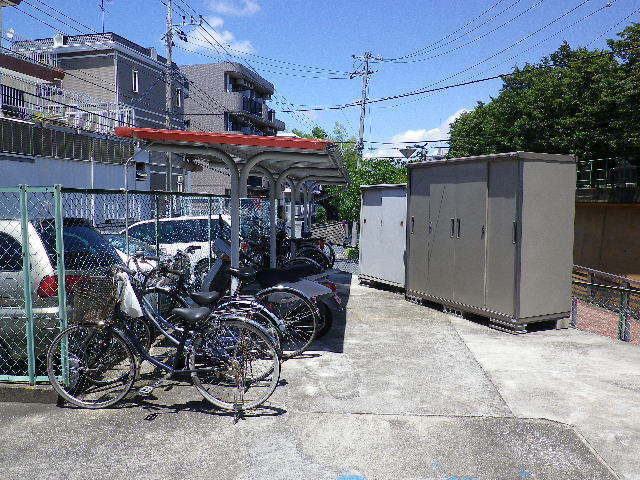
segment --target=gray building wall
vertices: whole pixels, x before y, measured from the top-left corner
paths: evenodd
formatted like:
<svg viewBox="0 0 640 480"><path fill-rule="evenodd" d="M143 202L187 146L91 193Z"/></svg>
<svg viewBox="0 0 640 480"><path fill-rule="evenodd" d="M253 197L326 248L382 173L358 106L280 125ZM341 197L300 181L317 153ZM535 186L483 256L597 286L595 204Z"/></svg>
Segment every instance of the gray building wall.
<svg viewBox="0 0 640 480"><path fill-rule="evenodd" d="M270 99L275 90L274 85L238 63L224 62L184 66L179 67L191 84L190 94L184 103L185 117L189 123L189 130L196 131L267 135L274 135L285 129L285 123L276 119L266 102ZM191 187L193 191L220 194L226 194L230 187L229 174L223 169L211 169L205 166L201 172L191 173ZM244 82L247 91L229 91L230 78ZM249 177L249 185L258 187L262 186L262 179L258 177ZM254 113L250 111L250 101L253 101ZM234 120L233 125L229 124L230 118ZM254 108L260 104L261 109ZM191 115L205 113L207 115ZM261 100L254 98L260 96Z"/></svg>
<svg viewBox="0 0 640 480"><path fill-rule="evenodd" d="M266 103L276 90L272 84L240 64L229 62L204 64L183 66L179 67L190 83L195 84L190 90L190 97L185 100L185 116L190 123L190 129L196 131L203 131L258 134L265 135L273 135L285 129L285 124L274 117L270 118L271 109ZM230 78L241 81L246 85L246 92L236 91L229 91L228 84ZM243 99L251 95L262 97L262 101L258 98L254 98L254 106L260 105L259 113L253 113L247 108L249 103ZM238 128L229 128L229 117L234 119ZM196 113L206 113L209 115L191 115ZM215 101L211 100L208 96L213 97Z"/></svg>

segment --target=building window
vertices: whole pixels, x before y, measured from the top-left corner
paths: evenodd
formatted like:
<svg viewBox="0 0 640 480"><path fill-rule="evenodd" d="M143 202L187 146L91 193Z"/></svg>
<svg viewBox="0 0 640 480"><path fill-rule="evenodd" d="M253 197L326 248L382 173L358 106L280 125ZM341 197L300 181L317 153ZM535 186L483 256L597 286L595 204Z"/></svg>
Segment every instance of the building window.
<svg viewBox="0 0 640 480"><path fill-rule="evenodd" d="M133 92L139 92L139 81L138 72L137 70L133 70L132 73L132 88Z"/></svg>
<svg viewBox="0 0 640 480"><path fill-rule="evenodd" d="M182 89L178 88L176 91L176 106L179 108L183 107L182 106L182 99L183 93Z"/></svg>

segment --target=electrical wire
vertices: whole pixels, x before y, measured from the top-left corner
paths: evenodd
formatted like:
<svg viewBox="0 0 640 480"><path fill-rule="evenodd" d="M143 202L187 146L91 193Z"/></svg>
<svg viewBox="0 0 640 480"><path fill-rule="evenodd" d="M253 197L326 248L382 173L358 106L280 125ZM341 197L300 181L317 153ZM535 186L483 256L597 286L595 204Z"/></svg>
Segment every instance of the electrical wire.
<svg viewBox="0 0 640 480"><path fill-rule="evenodd" d="M402 56L395 58L397 59L401 59L417 55L424 50L432 47L451 37L476 21L492 10L505 0L499 0L484 11L479 15L461 27L460 27L441 39L423 48Z"/></svg>
<svg viewBox="0 0 640 480"><path fill-rule="evenodd" d="M468 46L495 32L519 18L538 6L544 2L544 0L538 0L538 1L526 9L502 24L467 42L457 46L451 49L437 54L422 58L410 60L406 60L388 61L397 64L407 64L423 62L449 54ZM584 0L582 5L592 0Z"/></svg>
<svg viewBox="0 0 640 480"><path fill-rule="evenodd" d="M509 58L498 63L480 73L485 74L499 66L513 60L521 55L546 42L552 38L564 32L607 8L609 4L605 4L605 5L591 12L580 19L548 36L539 42L523 50ZM386 106L379 106L376 108L393 108L415 102L422 101L431 95L428 95L424 98L420 98L397 104ZM596 40L600 38L612 29L630 17L635 13L640 12L640 8L627 16L615 25L596 38ZM592 40L587 46L594 42ZM436 85L434 84L430 84L429 86Z"/></svg>
<svg viewBox="0 0 640 480"><path fill-rule="evenodd" d="M302 67L308 69L307 71L323 71L338 75L349 75L350 72L348 72L330 68L308 65L270 57L256 54L252 52L247 52L233 48L229 45L227 45L227 49L238 53L242 56L246 55L266 60L273 62L280 63L294 67ZM186 2L182 0L178 0L199 17L201 16L197 11ZM176 4L173 5L184 13L190 15L183 8ZM162 0L160 0L163 4Z"/></svg>
<svg viewBox="0 0 640 480"><path fill-rule="evenodd" d="M47 13L25 0L25 2L37 10L43 13L51 18L60 22L70 27L84 35L86 33L75 27ZM54 30L59 32L58 28L16 7L17 10L42 23L48 26ZM94 33L100 35L100 33L65 14L61 12L64 17L84 26ZM113 47L95 38L95 42L103 45L112 50ZM59 11L55 9L43 1L41 0L36 0L40 3L57 12ZM135 101L139 98L122 93L122 95ZM165 78L159 77L165 84L169 84ZM80 79L81 78L66 71L65 73ZM216 101L219 105L224 108L221 104L214 99L213 97L209 96L211 100ZM155 112L156 114L165 115L167 114L164 112ZM105 89L107 88L99 84L93 84ZM106 89L114 93L118 93L116 90ZM135 50L122 46L127 50L133 51ZM180 118L174 117L172 118L181 122ZM146 102L145 101L145 105L154 106ZM99 50L93 46L92 49ZM65 32L61 32L67 35ZM199 104L205 108L202 104ZM98 77L94 77L100 79Z"/></svg>

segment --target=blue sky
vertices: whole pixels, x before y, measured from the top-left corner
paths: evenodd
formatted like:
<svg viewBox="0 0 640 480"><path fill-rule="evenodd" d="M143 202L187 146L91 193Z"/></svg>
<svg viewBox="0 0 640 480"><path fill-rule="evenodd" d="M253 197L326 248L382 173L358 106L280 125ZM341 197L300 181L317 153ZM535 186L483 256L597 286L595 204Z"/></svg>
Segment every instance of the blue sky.
<svg viewBox="0 0 640 480"><path fill-rule="evenodd" d="M369 51L384 58L398 58L447 38L429 49L429 53L408 57L413 63L380 63L372 66L377 71L371 78L370 97L375 98L412 91L436 83L440 86L508 72L513 66L535 61L554 50L565 40L573 46L601 47L628 23L640 20L640 14L636 13L598 40L593 41L639 7L637 0L619 0L596 13L609 0L429 0L366 0L315 1L303 0L184 0L174 0L176 6L187 10L186 3L205 16L216 31L217 39L240 51L280 60L276 62L247 54L241 59L275 84L279 96L272 106L278 111L296 105L332 105L352 102L360 97L361 79L331 80L325 77L337 75L317 68L346 72L354 70L352 55ZM448 121L460 112L497 93L502 82L496 80L434 93L371 105L366 124L366 139L381 141L414 141L446 137ZM165 27L164 6L160 0L113 0L108 6L106 28L145 46L155 46L163 53L162 37ZM51 5L97 31L101 28L98 0L23 0L21 8L68 34L87 33L87 29L57 15L61 19L79 29L75 30L36 10ZM289 127L308 130L315 124L331 130L336 121L343 123L351 133L356 134L359 120L359 108L342 110L279 115ZM212 51L197 29L185 28L191 42L176 41L175 58L178 64L190 64L229 59ZM54 30L13 9L5 8L5 29L13 28L21 35L32 38L51 36ZM536 34L477 66L448 80L444 79L484 60L536 31L578 5L577 9ZM388 148L384 150L366 150L371 154L392 154L397 152ZM493 6L485 14L456 33L451 34ZM314 67L297 67L283 62L290 62Z"/></svg>

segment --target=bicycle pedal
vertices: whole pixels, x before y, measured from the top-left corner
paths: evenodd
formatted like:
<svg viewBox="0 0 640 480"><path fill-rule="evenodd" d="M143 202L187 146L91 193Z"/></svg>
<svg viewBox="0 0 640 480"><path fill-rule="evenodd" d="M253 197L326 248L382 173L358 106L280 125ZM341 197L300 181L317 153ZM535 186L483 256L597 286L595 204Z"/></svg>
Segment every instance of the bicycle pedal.
<svg viewBox="0 0 640 480"><path fill-rule="evenodd" d="M147 385L142 387L138 390L138 394L145 397L151 396L155 387L152 385Z"/></svg>

